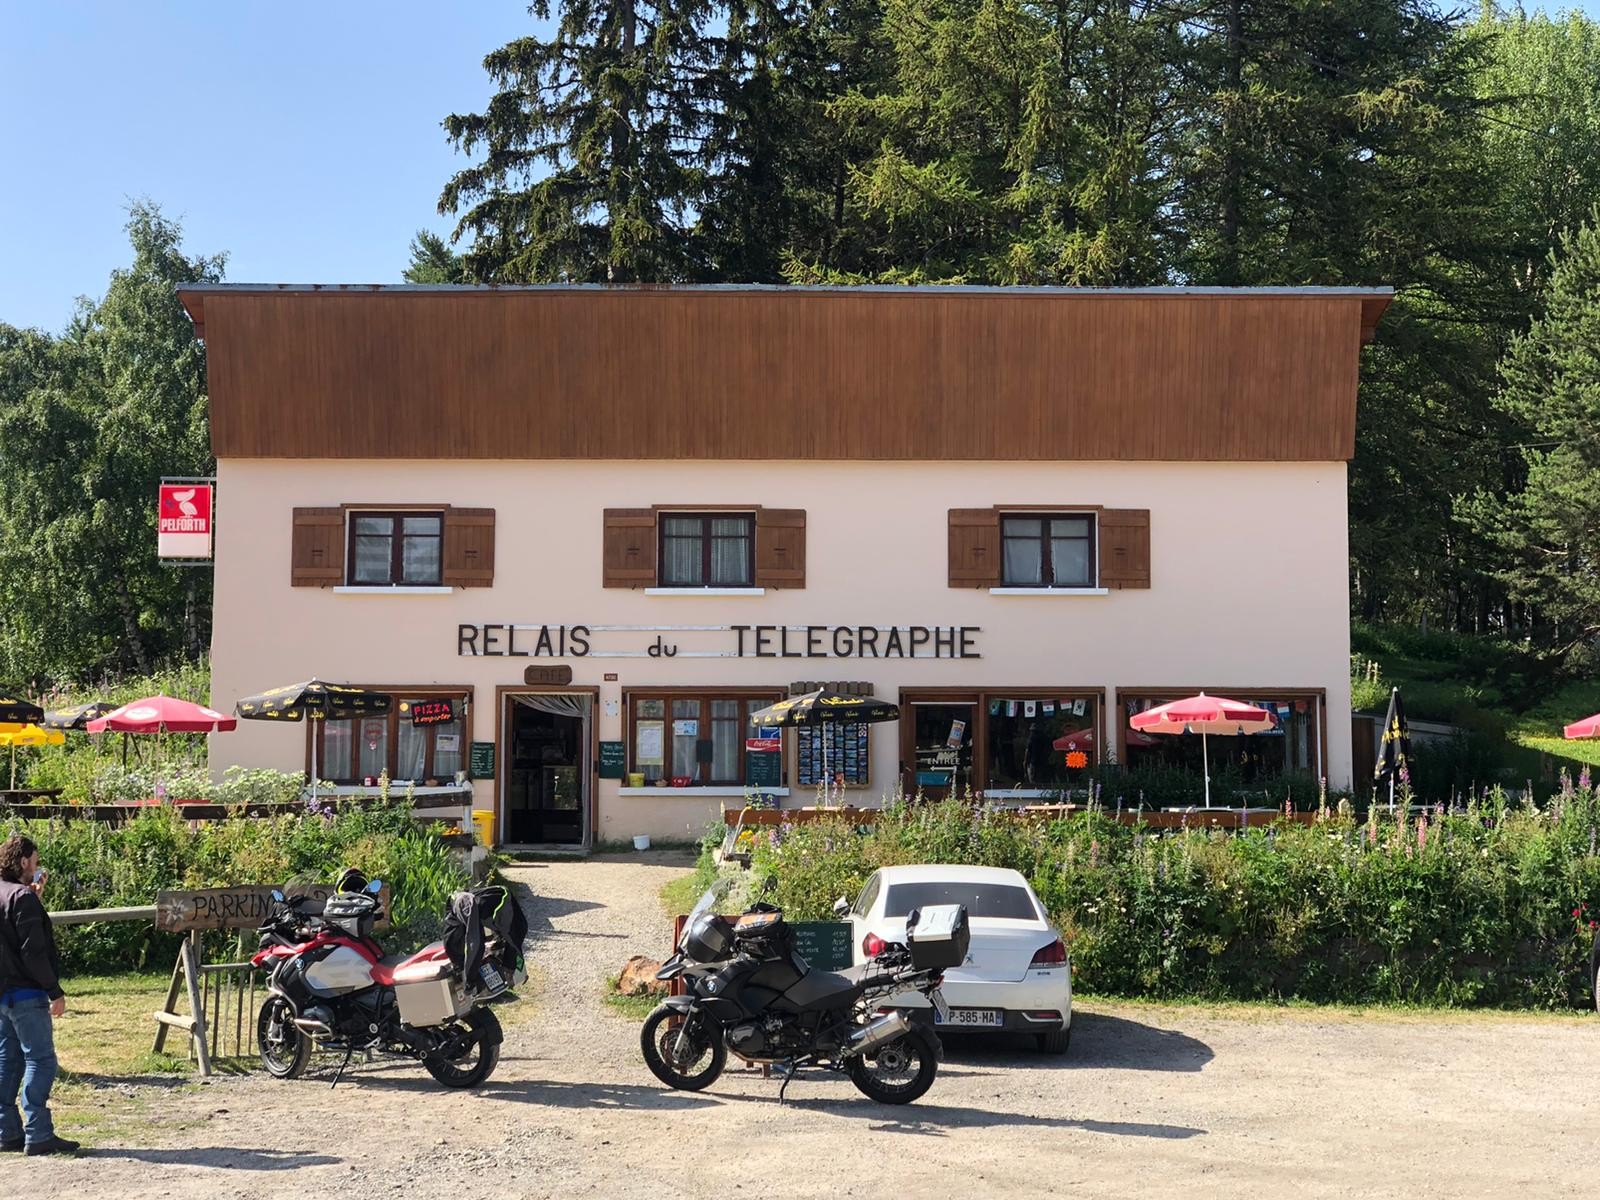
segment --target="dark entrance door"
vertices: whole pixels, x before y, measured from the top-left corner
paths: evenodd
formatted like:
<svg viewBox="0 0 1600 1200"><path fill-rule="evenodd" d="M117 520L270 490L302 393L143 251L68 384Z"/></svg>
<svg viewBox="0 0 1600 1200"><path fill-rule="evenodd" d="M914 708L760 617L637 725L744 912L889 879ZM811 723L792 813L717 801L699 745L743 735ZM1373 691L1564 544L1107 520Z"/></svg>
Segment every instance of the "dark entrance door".
<svg viewBox="0 0 1600 1200"><path fill-rule="evenodd" d="M972 701L953 700L934 702L912 701L910 722L906 722L912 743L912 777L908 782L908 793L932 801L941 800L953 792L966 793L973 785L973 748L976 704Z"/></svg>
<svg viewBox="0 0 1600 1200"><path fill-rule="evenodd" d="M505 718L506 740L505 790L501 842L514 845L580 845L585 844L588 776L588 697L571 695L533 696L507 695Z"/></svg>

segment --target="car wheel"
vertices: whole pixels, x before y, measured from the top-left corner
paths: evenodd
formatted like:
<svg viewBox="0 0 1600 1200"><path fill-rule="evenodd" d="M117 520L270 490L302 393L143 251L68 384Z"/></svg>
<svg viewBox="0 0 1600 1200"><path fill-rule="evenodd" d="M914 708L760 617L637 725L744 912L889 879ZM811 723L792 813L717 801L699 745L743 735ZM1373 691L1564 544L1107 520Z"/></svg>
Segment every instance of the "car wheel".
<svg viewBox="0 0 1600 1200"><path fill-rule="evenodd" d="M1040 1051L1045 1053L1061 1055L1066 1054L1070 1046L1071 1034L1071 1025L1061 1029L1037 1035L1036 1040Z"/></svg>

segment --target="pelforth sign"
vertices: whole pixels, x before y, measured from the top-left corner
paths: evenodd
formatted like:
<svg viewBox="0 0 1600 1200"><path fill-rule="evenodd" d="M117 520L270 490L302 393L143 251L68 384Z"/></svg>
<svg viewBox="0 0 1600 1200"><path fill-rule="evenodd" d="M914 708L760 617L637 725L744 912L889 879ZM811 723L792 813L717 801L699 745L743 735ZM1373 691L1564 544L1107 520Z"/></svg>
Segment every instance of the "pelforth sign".
<svg viewBox="0 0 1600 1200"><path fill-rule="evenodd" d="M212 555L213 485L208 482L160 483L158 507L158 556L163 559L209 559Z"/></svg>

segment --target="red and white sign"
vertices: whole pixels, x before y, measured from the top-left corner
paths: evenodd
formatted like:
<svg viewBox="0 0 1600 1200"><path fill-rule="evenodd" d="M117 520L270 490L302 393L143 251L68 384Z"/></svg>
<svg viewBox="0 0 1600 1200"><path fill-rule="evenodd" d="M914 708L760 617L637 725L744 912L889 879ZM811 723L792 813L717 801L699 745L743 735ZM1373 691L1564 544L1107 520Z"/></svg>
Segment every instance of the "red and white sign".
<svg viewBox="0 0 1600 1200"><path fill-rule="evenodd" d="M162 483L159 490L158 527L158 557L163 558L182 558L199 559L212 557L212 540L213 486L206 483Z"/></svg>
<svg viewBox="0 0 1600 1200"><path fill-rule="evenodd" d="M745 743L747 752L755 753L762 752L781 752L782 744L781 738L747 738Z"/></svg>

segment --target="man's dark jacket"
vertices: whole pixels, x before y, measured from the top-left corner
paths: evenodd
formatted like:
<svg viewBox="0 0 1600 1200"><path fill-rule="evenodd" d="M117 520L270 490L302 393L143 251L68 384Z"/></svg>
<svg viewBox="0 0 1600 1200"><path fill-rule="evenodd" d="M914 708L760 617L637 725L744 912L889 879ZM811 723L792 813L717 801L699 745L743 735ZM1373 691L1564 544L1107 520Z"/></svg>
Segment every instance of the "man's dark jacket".
<svg viewBox="0 0 1600 1200"><path fill-rule="evenodd" d="M30 886L0 880L0 992L15 988L40 988L53 1000L63 995L59 982L60 966L50 921L41 902Z"/></svg>

